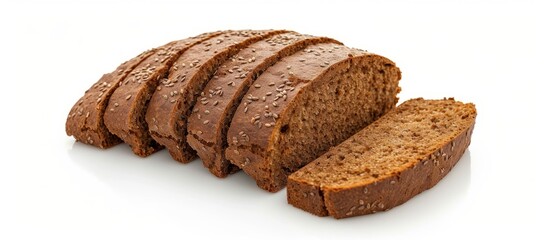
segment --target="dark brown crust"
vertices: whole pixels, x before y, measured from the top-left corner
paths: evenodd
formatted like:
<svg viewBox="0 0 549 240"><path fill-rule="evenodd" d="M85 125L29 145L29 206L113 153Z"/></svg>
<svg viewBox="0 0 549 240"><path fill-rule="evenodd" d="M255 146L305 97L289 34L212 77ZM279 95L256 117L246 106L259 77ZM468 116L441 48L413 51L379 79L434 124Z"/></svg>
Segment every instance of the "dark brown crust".
<svg viewBox="0 0 549 240"><path fill-rule="evenodd" d="M293 174L288 178L287 193L288 203L319 216L325 216L330 215L338 219L355 216L369 214L390 209L403 203L420 193L434 186L449 172L462 156L470 143L474 124L474 119L469 126L449 142L441 143L440 147L427 155L421 160L402 171L372 183L345 187L337 187L323 186L303 180ZM315 161L305 168L314 168Z"/></svg>
<svg viewBox="0 0 549 240"><path fill-rule="evenodd" d="M123 80L134 68L150 55L154 54L155 49L144 52L132 59L121 64L115 71L105 74L94 84L84 94L74 105L68 115L66 123L66 131L67 135L72 136L78 141L101 148L108 148L122 142L119 138L109 132L103 122L103 116L109 99L118 86L119 82Z"/></svg>
<svg viewBox="0 0 549 240"><path fill-rule="evenodd" d="M213 78L209 81L204 90L207 100L212 102L217 101L217 106L196 104L191 115L188 119L188 130L187 141L196 151L206 167L217 177L225 177L229 174L239 169L225 158L223 153L227 145L226 138L227 127L235 111L243 96L258 76L267 68L282 58L293 54L309 45L329 42L334 43L340 43L330 38L305 35L293 32L278 35L255 43L242 50L230 59L223 63ZM244 72L250 72L243 78L239 76ZM205 120L209 123L204 124Z"/></svg>
<svg viewBox="0 0 549 240"><path fill-rule="evenodd" d="M110 99L104 117L105 124L109 131L117 136L130 145L134 153L143 157L147 156L161 149L161 146L154 142L149 135L146 123L144 121L144 115L146 111L148 102L160 79L164 78L173 63L181 53L196 44L220 34L220 32L201 34L195 37L173 42L160 48L151 56L139 64L123 81L119 82L119 87L115 90Z"/></svg>
<svg viewBox="0 0 549 240"><path fill-rule="evenodd" d="M227 136L229 146L225 152L226 158L236 165L241 167L246 173L256 180L258 186L268 191L275 192L283 188L285 183L278 182L275 178L276 172L273 172L273 158L269 155L275 148L275 133L280 132L282 120L292 117L287 110L296 104L293 99L314 84L321 84L319 81L344 69L350 68L351 62L356 61L360 58L376 58L394 66L393 62L383 57L357 49L352 49L334 44L320 44L311 46L304 51L295 54L282 60L264 72L254 83L262 86L258 88L251 88L246 95L247 99L240 104L232 120ZM273 97L264 102L253 98L265 96L272 92L272 97L281 92L276 89L284 89L285 100L276 101L276 106L273 105ZM280 84L281 74L288 76L291 84L285 86ZM268 105L268 111L278 116L278 118L263 116ZM255 115L260 116L258 121L251 120Z"/></svg>
<svg viewBox="0 0 549 240"><path fill-rule="evenodd" d="M152 97L146 114L146 118L152 138L167 148L174 159L184 163L189 162L195 158L196 154L192 148L187 144L186 138L187 130L186 125L187 117L190 113L202 89L219 66L223 62L242 48L252 43L273 35L286 32L282 30L269 30L265 31L229 31L216 38L211 39L189 49L183 54L179 58L170 71L168 79L164 80ZM198 104L209 104L203 101Z"/></svg>

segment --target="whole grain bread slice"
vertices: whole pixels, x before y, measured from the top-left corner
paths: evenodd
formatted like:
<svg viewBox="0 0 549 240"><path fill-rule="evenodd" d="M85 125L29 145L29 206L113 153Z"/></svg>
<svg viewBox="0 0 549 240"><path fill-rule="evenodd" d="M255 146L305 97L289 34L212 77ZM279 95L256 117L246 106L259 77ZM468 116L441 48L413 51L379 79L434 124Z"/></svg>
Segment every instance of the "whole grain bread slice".
<svg viewBox="0 0 549 240"><path fill-rule="evenodd" d="M184 51L201 42L221 34L223 32L212 32L203 34L183 40L176 41L159 48L154 54L148 57L142 62L129 74L127 78L119 82L119 87L115 90L110 99L104 115L104 122L109 131L120 138L129 145L134 153L143 157L147 156L163 148L153 140L148 133L147 125L144 119L144 115L149 101L160 80L166 77L170 68L175 61Z"/></svg>
<svg viewBox="0 0 549 240"><path fill-rule="evenodd" d="M122 142L120 138L110 133L103 122L103 117L109 100L112 94L116 89L121 81L137 66L148 57L155 53L156 49L148 50L129 60L123 63L119 66L113 72L105 74L94 84L88 89L85 93L74 105L70 111L66 123L66 131L67 135L72 136L78 141L101 148L108 148Z"/></svg>
<svg viewBox="0 0 549 240"><path fill-rule="evenodd" d="M174 159L184 163L189 162L196 157L196 152L186 142L187 127L187 118L190 114L195 103L200 98L199 104L216 104L201 96L202 89L214 74L218 67L241 49L255 42L276 34L287 32L283 30L273 30L257 31L245 30L243 31L229 31L216 37L203 42L189 49L182 54L171 69L167 78L163 79L151 99L145 116L151 136L159 143L167 148Z"/></svg>
<svg viewBox="0 0 549 240"><path fill-rule="evenodd" d="M289 203L308 212L321 216L331 215L336 218L343 218L388 210L405 202L416 195L434 186L446 175L459 160L470 143L476 116L476 110L474 104L464 104L453 99L433 100L414 99L407 101L369 126L298 171L289 176L287 192Z"/></svg>
<svg viewBox="0 0 549 240"><path fill-rule="evenodd" d="M192 115L188 118L188 128L187 140L190 146L196 151L206 167L217 177L224 177L240 168L230 163L224 156L224 151L227 146L226 136L229 124L235 111L244 95L255 80L264 70L282 58L293 54L310 45L329 42L340 43L335 40L324 37L318 37L291 32L274 36L252 44L242 50L223 63L214 76L207 84L202 93L204 100L215 104L195 104Z"/></svg>
<svg viewBox="0 0 549 240"><path fill-rule="evenodd" d="M400 70L388 59L378 55L332 43L312 45L293 55L283 58L260 75L248 91L233 117L227 136L229 146L225 152L226 158L241 168L256 181L259 187L272 192L278 191L286 185L287 176L315 159L331 147L338 144L369 124L394 107L398 100L396 96L399 91Z"/></svg>

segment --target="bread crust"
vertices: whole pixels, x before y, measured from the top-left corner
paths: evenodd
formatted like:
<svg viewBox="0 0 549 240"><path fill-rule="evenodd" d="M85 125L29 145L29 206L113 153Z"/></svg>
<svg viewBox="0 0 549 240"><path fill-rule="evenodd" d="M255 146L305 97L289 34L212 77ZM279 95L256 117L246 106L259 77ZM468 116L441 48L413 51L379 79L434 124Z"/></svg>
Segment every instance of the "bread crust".
<svg viewBox="0 0 549 240"><path fill-rule="evenodd" d="M177 161L185 163L192 161L196 157L196 153L188 144L186 140L187 128L187 119L195 103L202 104L214 104L207 101L197 101L204 86L215 72L221 63L244 47L252 43L276 34L288 32L284 30L270 30L258 31L244 30L242 31L228 31L214 38L205 41L188 49L180 56L170 70L168 77L164 79L152 95L145 117L152 138L161 145L166 147L173 158Z"/></svg>
<svg viewBox="0 0 549 240"><path fill-rule="evenodd" d="M144 115L148 106L149 100L160 79L164 78L173 63L180 54L196 44L220 34L220 32L212 32L203 34L190 38L173 42L159 48L154 53L139 64L124 80L119 82L119 87L115 90L110 99L103 118L105 124L109 131L117 136L125 142L129 144L135 154L144 157L149 155L161 149L161 146L153 141L148 132L147 126L144 122Z"/></svg>
<svg viewBox="0 0 549 240"><path fill-rule="evenodd" d="M121 64L117 69L110 73L105 74L94 84L88 89L85 93L75 104L69 112L66 122L66 132L68 136L72 136L78 141L101 148L109 148L123 141L109 132L103 121L103 116L109 100L112 94L119 85L118 84L137 66L148 57L155 53L155 49L151 49L146 51L131 59Z"/></svg>
<svg viewBox="0 0 549 240"><path fill-rule="evenodd" d="M216 106L211 105L195 104L193 111L188 120L188 131L187 140L190 145L196 151L203 162L205 167L209 169L211 173L218 177L224 177L240 168L230 163L224 156L224 150L227 145L226 138L227 127L237 107L246 91L250 88L257 77L268 67L274 64L283 57L291 55L307 46L322 43L341 43L329 38L312 36L292 32L278 35L255 43L242 50L222 65L214 76L205 87L203 92L207 101L217 102ZM244 77L242 73L247 73Z"/></svg>

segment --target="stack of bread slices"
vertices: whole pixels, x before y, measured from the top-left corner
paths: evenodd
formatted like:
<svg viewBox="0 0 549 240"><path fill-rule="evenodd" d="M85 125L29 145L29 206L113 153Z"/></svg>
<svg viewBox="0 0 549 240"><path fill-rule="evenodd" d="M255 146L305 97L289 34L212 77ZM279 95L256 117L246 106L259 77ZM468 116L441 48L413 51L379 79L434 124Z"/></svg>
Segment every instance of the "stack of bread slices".
<svg viewBox="0 0 549 240"><path fill-rule="evenodd" d="M433 100L411 99L397 107L401 71L390 59L366 51L347 47L338 41L327 37L318 37L285 30L227 30L207 33L177 41L146 51L122 64L112 72L105 74L75 103L67 118L66 132L80 142L106 149L122 142L127 143L136 155L145 157L165 147L174 159L184 163L200 158L211 174L222 178L240 170L252 177L260 188L274 193L288 185L288 200L292 205L321 216L330 215L339 218L367 214L392 208L436 184L458 161L469 144L476 115L475 106L450 99Z"/></svg>

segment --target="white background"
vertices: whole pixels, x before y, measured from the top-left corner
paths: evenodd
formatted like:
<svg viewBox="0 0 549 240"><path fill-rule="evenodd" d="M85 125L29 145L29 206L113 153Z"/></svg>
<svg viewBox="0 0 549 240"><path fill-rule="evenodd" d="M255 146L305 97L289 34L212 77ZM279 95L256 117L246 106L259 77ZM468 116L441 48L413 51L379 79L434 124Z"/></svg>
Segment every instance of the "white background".
<svg viewBox="0 0 549 240"><path fill-rule="evenodd" d="M481 238L547 239L547 201L548 142L546 89L548 78L548 7L541 2L526 1L422 1L411 3L404 1L318 1L310 2L288 1L194 1L190 3L163 1L144 3L129 0L120 2L103 1L77 3L73 1L0 3L2 87L1 102L2 150L0 173L0 239L140 239L163 238L192 239L330 239L346 237L350 239L464 239ZM476 104L479 113L471 147L455 168L438 185L401 206L387 212L341 220L316 217L287 204L285 190L275 194L262 191L242 172L221 181L209 174L198 161L185 165L173 161L165 150L144 159L134 156L126 145L101 150L78 143L64 133L65 118L74 102L103 74L144 50L171 41L218 29L248 29L283 28L310 34L333 37L348 45L381 54L395 61L403 72L401 100L417 97L433 98L452 97Z"/></svg>

